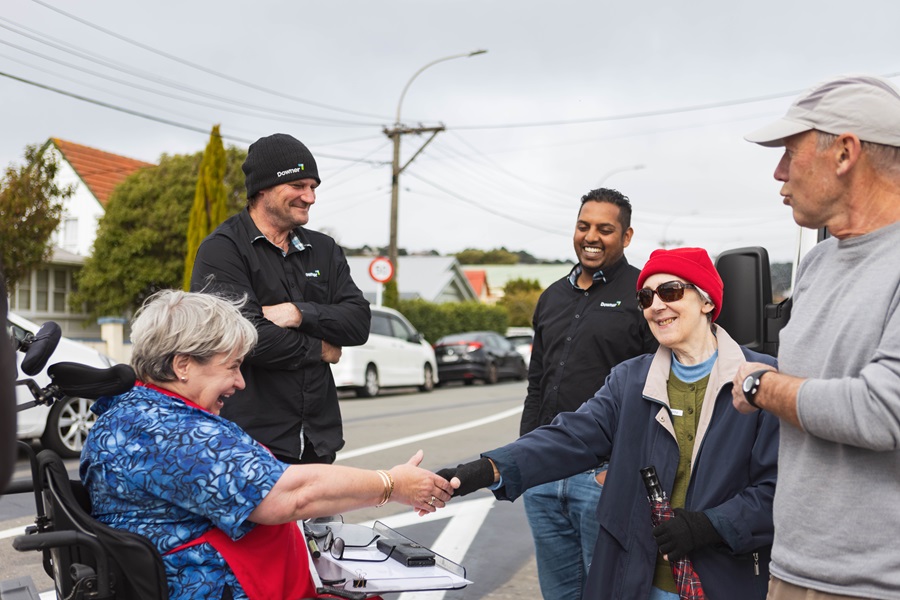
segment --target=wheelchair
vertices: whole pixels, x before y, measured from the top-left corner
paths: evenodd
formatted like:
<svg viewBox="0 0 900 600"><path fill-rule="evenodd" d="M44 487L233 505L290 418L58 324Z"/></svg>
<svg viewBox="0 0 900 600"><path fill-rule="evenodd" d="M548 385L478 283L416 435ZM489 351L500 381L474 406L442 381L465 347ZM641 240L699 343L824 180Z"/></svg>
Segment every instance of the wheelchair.
<svg viewBox="0 0 900 600"><path fill-rule="evenodd" d="M16 551L42 551L44 571L54 580L57 597L74 600L90 599L103 600L168 600L165 572L161 557L153 544L141 535L107 526L90 517L90 500L80 481L70 480L62 459L52 450L43 450L36 455L29 447L37 512L36 524L12 541Z"/></svg>
<svg viewBox="0 0 900 600"><path fill-rule="evenodd" d="M162 559L154 544L139 534L107 526L92 517L90 497L79 480L70 479L61 457L48 448L37 453L27 444L19 442L29 459L32 479L10 482L0 494L33 493L36 510L35 524L27 528L25 534L13 538L13 548L19 552L41 551L44 571L54 581L57 598L68 600L169 600L167 581ZM108 369L97 369L73 363L56 363L48 368L51 384L41 389L32 379L17 380L16 385L26 385L35 400L19 406L19 411L40 404L50 404L68 395L93 399L123 393L133 386L135 379L134 371L126 365L116 365ZM18 340L16 349L27 354L21 368L26 375L33 375L42 369L51 355L60 336L58 326L50 321L31 339ZM382 600L367 593L325 587L317 589L317 598L346 598L352 600ZM222 600L230 600L231 590L227 588ZM5 598L0 588L0 600Z"/></svg>

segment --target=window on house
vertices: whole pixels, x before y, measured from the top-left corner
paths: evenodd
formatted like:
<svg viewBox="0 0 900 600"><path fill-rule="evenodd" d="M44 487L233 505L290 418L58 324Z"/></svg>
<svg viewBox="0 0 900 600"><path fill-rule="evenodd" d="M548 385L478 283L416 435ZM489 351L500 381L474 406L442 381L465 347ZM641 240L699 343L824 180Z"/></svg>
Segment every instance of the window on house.
<svg viewBox="0 0 900 600"><path fill-rule="evenodd" d="M53 312L63 313L67 312L67 300L69 272L65 270L57 269L53 269Z"/></svg>
<svg viewBox="0 0 900 600"><path fill-rule="evenodd" d="M39 312L48 312L49 308L49 270L45 269L41 269L36 272L36 301L35 310Z"/></svg>
<svg viewBox="0 0 900 600"><path fill-rule="evenodd" d="M63 225L63 248L70 252L74 252L77 250L78 242L78 218L66 218Z"/></svg>
<svg viewBox="0 0 900 600"><path fill-rule="evenodd" d="M20 311L29 311L31 308L31 273L25 278L18 282L17 286L10 295L10 309Z"/></svg>

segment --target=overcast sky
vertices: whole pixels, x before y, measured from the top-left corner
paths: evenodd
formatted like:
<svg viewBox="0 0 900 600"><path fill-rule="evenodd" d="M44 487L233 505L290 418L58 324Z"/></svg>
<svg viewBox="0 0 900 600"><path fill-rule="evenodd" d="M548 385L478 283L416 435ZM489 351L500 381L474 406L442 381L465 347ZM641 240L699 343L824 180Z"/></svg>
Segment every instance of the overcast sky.
<svg viewBox="0 0 900 600"><path fill-rule="evenodd" d="M765 245L773 260L790 260L796 231L771 175L780 153L744 142L742 135L782 115L797 93L823 79L844 73L900 74L900 1L762 0L747 3L646 1L642 2L494 0L432 2L428 0L218 1L3 0L0 27L0 166L21 161L24 147L55 137L155 163L161 154L202 151L213 124L220 123L226 143L246 148L255 138L277 132L289 133L306 143L317 157L322 182L309 227L329 232L347 247L388 245L391 145L382 130L394 122L402 89L418 69L440 58L486 48L487 54L437 63L423 71L410 86L402 105L402 124L446 127L401 176L399 245L410 251L456 252L469 247L523 249L543 258L573 259L572 234L580 196L601 183L624 192L633 202L635 235L627 256L639 267L663 239L707 248L711 254L747 245ZM426 138L405 135L401 146L405 163ZM32 84L38 84L158 120L153 120L79 100Z"/></svg>

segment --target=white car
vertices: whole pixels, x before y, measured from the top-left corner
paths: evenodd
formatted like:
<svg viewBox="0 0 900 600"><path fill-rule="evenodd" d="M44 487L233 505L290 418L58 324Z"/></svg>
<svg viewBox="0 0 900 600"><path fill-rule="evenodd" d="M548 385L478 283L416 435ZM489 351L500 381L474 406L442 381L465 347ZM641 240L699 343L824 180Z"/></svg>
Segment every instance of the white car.
<svg viewBox="0 0 900 600"><path fill-rule="evenodd" d="M40 405L29 408L17 413L17 438L21 440L40 440L42 447L52 449L64 458L74 458L79 456L88 433L97 416L89 410L94 401L81 398L66 397L50 406ZM62 336L55 351L42 371L32 378L41 388L50 383L47 366L59 362L73 362L105 369L116 364L110 358L87 346ZM8 315L8 325L12 328L36 334L40 326L11 312ZM25 385L16 387L17 405L35 400ZM18 380L28 377L20 370L25 355L17 351Z"/></svg>
<svg viewBox="0 0 900 600"><path fill-rule="evenodd" d="M344 347L339 362L330 366L338 389L354 389L358 397L375 397L382 388L397 387L417 387L424 392L431 392L437 381L437 365L433 348L398 310L372 305L370 334L366 343L362 346Z"/></svg>
<svg viewBox="0 0 900 600"><path fill-rule="evenodd" d="M525 361L526 367L530 364L530 360L534 335L534 330L529 327L511 327L507 329L505 337L512 343L515 348L523 357Z"/></svg>

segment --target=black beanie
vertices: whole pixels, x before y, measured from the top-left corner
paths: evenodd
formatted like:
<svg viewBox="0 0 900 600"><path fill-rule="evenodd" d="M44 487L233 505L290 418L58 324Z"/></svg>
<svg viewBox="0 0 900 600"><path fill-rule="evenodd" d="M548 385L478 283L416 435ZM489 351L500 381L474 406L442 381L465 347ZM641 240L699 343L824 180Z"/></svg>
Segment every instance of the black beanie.
<svg viewBox="0 0 900 600"><path fill-rule="evenodd" d="M321 183L314 158L308 148L297 139L287 134L280 133L261 138L249 146L247 157L242 166L248 198L252 197L259 191L284 183L307 178L315 179L317 183Z"/></svg>

